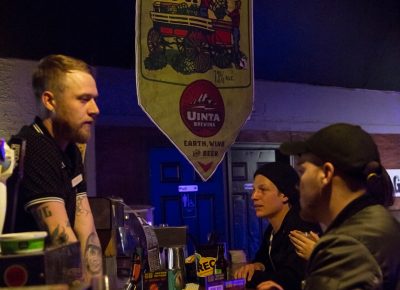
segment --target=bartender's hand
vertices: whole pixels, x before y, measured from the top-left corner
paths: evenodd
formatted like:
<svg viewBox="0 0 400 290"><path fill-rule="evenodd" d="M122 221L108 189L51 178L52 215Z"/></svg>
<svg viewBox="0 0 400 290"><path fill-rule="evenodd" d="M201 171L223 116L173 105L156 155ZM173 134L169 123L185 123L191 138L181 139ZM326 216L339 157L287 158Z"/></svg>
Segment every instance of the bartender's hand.
<svg viewBox="0 0 400 290"><path fill-rule="evenodd" d="M295 248L297 255L305 259L306 260L308 260L315 246L316 242L318 242L319 238L319 237L316 233L312 232L306 233L296 230L290 232L289 237L291 241Z"/></svg>
<svg viewBox="0 0 400 290"><path fill-rule="evenodd" d="M264 271L265 270L265 266L261 263L257 262L255 263L247 264L239 268L234 274L235 279L238 279L243 278L248 281L250 281L252 278L256 270Z"/></svg>
<svg viewBox="0 0 400 290"><path fill-rule="evenodd" d="M256 289L259 290L284 290L280 285L273 281L269 280L270 281L266 281L259 284Z"/></svg>

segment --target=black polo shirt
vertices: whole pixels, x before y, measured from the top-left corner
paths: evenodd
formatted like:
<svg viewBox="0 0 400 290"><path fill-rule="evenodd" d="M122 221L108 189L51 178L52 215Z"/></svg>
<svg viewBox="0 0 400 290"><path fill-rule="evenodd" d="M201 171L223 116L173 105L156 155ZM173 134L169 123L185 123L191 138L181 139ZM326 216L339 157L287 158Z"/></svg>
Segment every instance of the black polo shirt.
<svg viewBox="0 0 400 290"><path fill-rule="evenodd" d="M12 137L9 143L12 145L14 137L26 140L26 147L25 156L23 162L23 176L19 188L17 199L17 210L15 226L15 232L40 230L29 210L34 206L44 202L54 201L64 203L71 226L73 227L75 219L76 197L80 195L86 195L86 185L84 177L84 169L81 154L76 144L70 143L64 152L60 148L45 127L40 118L36 117L35 121L32 125L23 127L18 134ZM10 201L12 196L14 185L8 186L8 195Z"/></svg>

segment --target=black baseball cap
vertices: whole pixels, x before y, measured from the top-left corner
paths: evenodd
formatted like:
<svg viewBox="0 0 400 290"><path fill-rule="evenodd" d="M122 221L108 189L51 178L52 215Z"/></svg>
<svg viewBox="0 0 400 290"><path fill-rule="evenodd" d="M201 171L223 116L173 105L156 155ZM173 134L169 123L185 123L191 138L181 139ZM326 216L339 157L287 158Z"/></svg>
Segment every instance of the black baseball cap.
<svg viewBox="0 0 400 290"><path fill-rule="evenodd" d="M380 163L380 158L377 146L370 135L359 126L345 123L337 123L323 128L312 135L305 141L288 142L281 144L280 151L286 155L300 155L306 153L311 153L315 155L325 162L330 162L345 172L358 172L363 171L366 165L373 161Z"/></svg>

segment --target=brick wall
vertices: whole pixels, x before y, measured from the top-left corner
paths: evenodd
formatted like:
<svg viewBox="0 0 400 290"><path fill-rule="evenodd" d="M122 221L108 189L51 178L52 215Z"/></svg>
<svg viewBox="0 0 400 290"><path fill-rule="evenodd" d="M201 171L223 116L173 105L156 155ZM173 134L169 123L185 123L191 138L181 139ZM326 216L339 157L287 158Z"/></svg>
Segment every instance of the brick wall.
<svg viewBox="0 0 400 290"><path fill-rule="evenodd" d="M381 152L383 164L388 168L400 168L400 162L397 151L400 146L400 93L355 89L316 86L301 84L256 81L253 114L238 136L238 141L253 143L275 143L293 139L300 139L324 126L334 122L349 122L359 124L374 136ZM108 195L126 195L130 203L148 203L147 166L147 152L150 146L172 146L167 138L160 133L137 105L134 71L130 70L100 67L97 71L97 80L100 96L98 101L101 113L96 126L96 144L93 138L88 147L86 164L88 171L88 181L91 194ZM36 107L30 87L30 78L35 62L0 58L0 137L7 138L24 124L30 124L36 112Z"/></svg>
<svg viewBox="0 0 400 290"><path fill-rule="evenodd" d="M30 84L32 71L34 67L34 63L29 61L15 60L0 59L0 137L6 138L8 139L12 133L17 132L21 126L32 121L37 111L37 106L31 92Z"/></svg>

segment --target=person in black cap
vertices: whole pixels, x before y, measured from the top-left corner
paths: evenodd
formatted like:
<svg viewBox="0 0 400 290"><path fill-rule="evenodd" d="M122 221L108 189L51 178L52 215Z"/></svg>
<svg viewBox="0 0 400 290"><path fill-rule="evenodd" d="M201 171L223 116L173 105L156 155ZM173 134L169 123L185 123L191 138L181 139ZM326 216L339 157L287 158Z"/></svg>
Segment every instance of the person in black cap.
<svg viewBox="0 0 400 290"><path fill-rule="evenodd" d="M287 290L301 289L301 282L304 277L306 261L298 256L293 245L289 239L289 233L293 230L299 230L303 232L316 231L321 230L317 224L308 223L302 220L299 216L299 194L297 189L299 178L293 167L287 164L275 162L265 164L255 171L254 177L252 198L257 217L265 218L269 221L269 225L265 232L262 243L252 263L246 265L238 269L235 273L235 278L245 278L247 281L247 287L254 288L273 281L280 284Z"/></svg>
<svg viewBox="0 0 400 290"><path fill-rule="evenodd" d="M297 164L300 177L300 194L301 216L310 221L320 222L327 228L312 252L307 268L304 289L373 289L396 290L400 289L400 225L385 207L393 203L393 187L386 171L382 166L378 149L371 136L359 126L342 123L337 123L321 129L305 141L284 143L279 147L282 154L298 156Z"/></svg>

